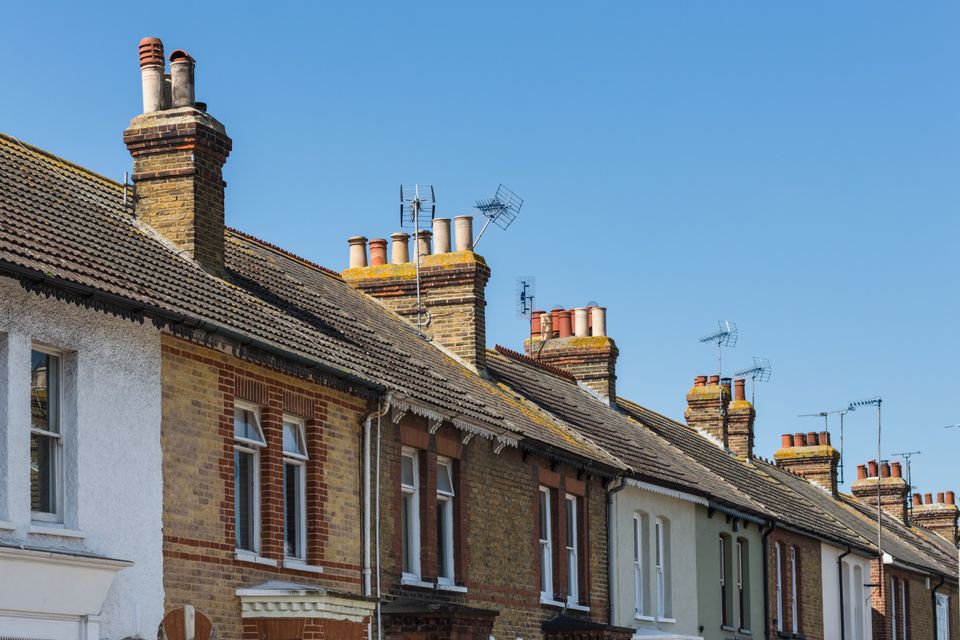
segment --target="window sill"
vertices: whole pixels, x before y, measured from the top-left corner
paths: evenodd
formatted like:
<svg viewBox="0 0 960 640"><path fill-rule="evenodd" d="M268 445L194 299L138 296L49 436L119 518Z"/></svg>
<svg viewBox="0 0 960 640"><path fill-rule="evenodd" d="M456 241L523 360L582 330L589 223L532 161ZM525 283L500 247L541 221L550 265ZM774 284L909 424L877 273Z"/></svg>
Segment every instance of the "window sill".
<svg viewBox="0 0 960 640"><path fill-rule="evenodd" d="M655 622L656 618L652 616L643 615L639 614L635 614L635 620L645 621L650 622Z"/></svg>
<svg viewBox="0 0 960 640"><path fill-rule="evenodd" d="M731 632L736 632L736 630L733 626L727 625L721 625L721 630Z"/></svg>
<svg viewBox="0 0 960 640"><path fill-rule="evenodd" d="M417 577L403 576L401 580L401 585L429 589L435 589L435 584L432 582L424 581Z"/></svg>
<svg viewBox="0 0 960 640"><path fill-rule="evenodd" d="M585 612L589 612L591 607L577 603L573 603L568 601L566 607L567 609L576 611Z"/></svg>
<svg viewBox="0 0 960 640"><path fill-rule="evenodd" d="M565 603L551 599L541 592L540 599L540 604L560 608L565 608Z"/></svg>
<svg viewBox="0 0 960 640"><path fill-rule="evenodd" d="M663 623L674 624L676 623L676 619L675 618L663 617L657 617L655 622Z"/></svg>
<svg viewBox="0 0 960 640"><path fill-rule="evenodd" d="M236 560L269 566L276 567L278 566L278 562L274 560L257 555L248 551L240 550L236 550L234 556Z"/></svg>
<svg viewBox="0 0 960 640"><path fill-rule="evenodd" d="M7 531L15 531L17 527L13 522L4 520L0 520L0 530Z"/></svg>
<svg viewBox="0 0 960 640"><path fill-rule="evenodd" d="M321 567L307 564L301 560L296 559L286 558L283 562L283 568L299 571L318 574L323 573L324 569Z"/></svg>
<svg viewBox="0 0 960 640"><path fill-rule="evenodd" d="M60 526L34 524L30 526L29 534L34 535L39 535L63 537L80 539L85 538L86 534L80 530L70 529Z"/></svg>
<svg viewBox="0 0 960 640"><path fill-rule="evenodd" d="M748 635L752 635L752 630L748 628L739 628L739 633L747 634Z"/></svg>
<svg viewBox="0 0 960 640"><path fill-rule="evenodd" d="M448 584L438 583L436 587L439 590L458 593L467 593L468 589L464 586L453 584Z"/></svg>

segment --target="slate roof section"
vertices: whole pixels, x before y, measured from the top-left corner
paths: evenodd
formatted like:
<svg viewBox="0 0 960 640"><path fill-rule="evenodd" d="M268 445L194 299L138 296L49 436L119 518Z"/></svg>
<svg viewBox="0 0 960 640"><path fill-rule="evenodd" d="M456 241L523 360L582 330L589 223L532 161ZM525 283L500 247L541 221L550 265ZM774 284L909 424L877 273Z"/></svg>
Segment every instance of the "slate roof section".
<svg viewBox="0 0 960 640"><path fill-rule="evenodd" d="M164 319L167 323L205 331L216 330L238 339L253 339L265 348L314 366L357 385L390 390L454 420L517 440L529 437L557 453L595 461L609 470L624 468L620 461L531 406L514 399L417 336L409 324L323 268L234 231L227 233L227 259L232 281L216 278L182 255L148 226L138 223L123 203L122 185L0 133L0 274L21 278L21 282L42 283L45 291L71 290L71 300L97 308L134 310L132 315Z"/></svg>
<svg viewBox="0 0 960 640"><path fill-rule="evenodd" d="M636 477L656 484L670 486L717 501L757 516L762 516L762 507L725 480L654 433L641 427L627 416L613 409L566 376L558 375L514 352L499 347L487 353L487 368L496 379L517 391L559 419L571 425L602 447L614 453L630 466Z"/></svg>

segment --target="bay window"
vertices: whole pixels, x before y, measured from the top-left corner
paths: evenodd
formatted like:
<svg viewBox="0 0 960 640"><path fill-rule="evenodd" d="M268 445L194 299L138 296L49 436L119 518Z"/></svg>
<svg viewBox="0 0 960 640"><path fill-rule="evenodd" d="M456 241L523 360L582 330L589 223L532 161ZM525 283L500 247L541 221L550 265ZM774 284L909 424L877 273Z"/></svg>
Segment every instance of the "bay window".
<svg viewBox="0 0 960 640"><path fill-rule="evenodd" d="M421 572L420 561L420 537L419 468L417 451L407 447L403 447L401 457L401 546L403 578L410 580L419 580Z"/></svg>
<svg viewBox="0 0 960 640"><path fill-rule="evenodd" d="M454 584L455 573L454 566L454 489L453 482L452 461L442 458L438 458L437 463L437 548L438 570L438 584Z"/></svg>
<svg viewBox="0 0 960 640"><path fill-rule="evenodd" d="M552 562L553 557L551 505L551 489L544 487L540 487L539 492L539 546L541 577L541 600L552 601L554 596Z"/></svg>
<svg viewBox="0 0 960 640"><path fill-rule="evenodd" d="M283 420L283 488L284 510L284 547L285 557L300 560L306 560L306 467L307 455L304 422L298 419L285 416Z"/></svg>
<svg viewBox="0 0 960 640"><path fill-rule="evenodd" d="M260 452L266 444L260 423L260 407L237 401L234 410L234 498L235 543L238 550L256 553L260 550Z"/></svg>
<svg viewBox="0 0 960 640"><path fill-rule="evenodd" d="M30 398L31 409L30 446L31 509L33 521L62 522L63 454L63 438L61 428L61 359L58 354L34 348L31 353L31 375Z"/></svg>

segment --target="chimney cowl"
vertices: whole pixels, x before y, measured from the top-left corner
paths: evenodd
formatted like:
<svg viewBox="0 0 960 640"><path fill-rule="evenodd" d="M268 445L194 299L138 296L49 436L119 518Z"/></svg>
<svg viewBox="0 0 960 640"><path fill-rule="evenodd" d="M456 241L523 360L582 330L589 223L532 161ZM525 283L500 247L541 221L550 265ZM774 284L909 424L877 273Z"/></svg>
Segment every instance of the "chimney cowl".
<svg viewBox="0 0 960 640"><path fill-rule="evenodd" d="M171 53L168 59L172 64L189 62L190 63L195 63L195 59L191 56L183 49L177 49Z"/></svg>
<svg viewBox="0 0 960 640"><path fill-rule="evenodd" d="M165 63L164 56L164 50L162 42L159 38L153 37L147 37L140 40L139 47L139 59L141 68L149 66L158 66L163 67Z"/></svg>

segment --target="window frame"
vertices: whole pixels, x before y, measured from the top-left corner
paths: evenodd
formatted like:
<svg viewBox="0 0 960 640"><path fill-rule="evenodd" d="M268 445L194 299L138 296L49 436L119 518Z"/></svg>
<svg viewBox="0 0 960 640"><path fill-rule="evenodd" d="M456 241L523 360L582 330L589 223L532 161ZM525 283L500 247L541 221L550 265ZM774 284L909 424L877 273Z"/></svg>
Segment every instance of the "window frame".
<svg viewBox="0 0 960 640"><path fill-rule="evenodd" d="M400 475L401 503L401 540L406 536L410 550L409 566L412 571L407 571L407 551L401 542L401 563L402 579L406 581L420 582L422 574L421 551L420 494L420 462L419 450L404 446L401 450L401 471ZM412 459L412 469L413 485L408 485L403 482L402 471L403 457ZM405 511L404 496L410 496L410 514ZM406 524L403 523L406 516Z"/></svg>
<svg viewBox="0 0 960 640"><path fill-rule="evenodd" d="M436 462L438 474L441 468L445 468L449 479L451 492L441 491L438 481L436 498L438 512L443 504L444 520L444 538L442 548L439 547L440 540L438 534L438 543L437 556L438 560L437 575L437 583L448 586L455 584L456 569L455 564L454 508L455 490L453 475L453 461L448 458L438 456ZM440 575L440 555L443 554L443 562L445 566L447 575Z"/></svg>
<svg viewBox="0 0 960 640"><path fill-rule="evenodd" d="M284 558L292 560L306 562L308 557L307 538L307 515L306 492L308 454L306 438L306 420L289 414L284 414L282 418L282 427L285 431L288 424L295 426L298 443L304 453L287 451L285 444L281 443L283 462L284 540ZM296 490L297 511L296 536L296 547L294 555L287 554L287 533L288 526L287 517L288 513L287 502L288 497L287 486L287 466L295 466L298 479Z"/></svg>
<svg viewBox="0 0 960 640"><path fill-rule="evenodd" d="M672 612L668 610L669 597L667 575L669 568L669 560L667 556L668 546L666 538L669 527L667 521L662 517L656 517L655 522L655 541L656 548L655 559L657 604L656 609L656 617L661 620L668 619Z"/></svg>
<svg viewBox="0 0 960 640"><path fill-rule="evenodd" d="M31 343L31 376L33 372L32 364L33 352L56 358L57 363L56 382L56 423L57 431L34 428L31 414L29 427L30 439L35 435L52 439L55 443L55 449L53 457L53 474L54 512L34 511L31 503L31 521L50 524L64 524L64 450L65 442L63 430L64 370L65 353L61 350L35 343ZM47 389L49 395L50 375L48 370L47 375ZM32 414L32 400L33 388L31 379L30 400ZM31 493L33 488L32 478L30 483Z"/></svg>
<svg viewBox="0 0 960 640"><path fill-rule="evenodd" d="M644 524L644 516L639 513L635 513L633 517L634 562L635 594L635 617L644 619L647 615L645 603L646 582L644 556L644 538L646 534Z"/></svg>
<svg viewBox="0 0 960 640"><path fill-rule="evenodd" d="M776 600L776 629L779 633L783 631L783 584L782 561L782 548L780 542L776 541L774 546L775 554L776 576L775 582Z"/></svg>
<svg viewBox="0 0 960 640"><path fill-rule="evenodd" d="M261 530L262 497L261 482L261 451L267 447L262 427L261 413L262 407L254 403L242 400L234 400L234 421L237 410L248 411L253 415L257 431L262 439L261 442L233 433L234 447L234 505L235 549L238 554L250 554L259 555L262 549ZM240 547L240 515L237 508L238 488L236 483L238 454L243 454L251 456L252 462L250 472L252 476L251 490L252 498L249 511L249 515L251 522L251 548Z"/></svg>
<svg viewBox="0 0 960 640"><path fill-rule="evenodd" d="M738 538L735 542L736 558L736 573L738 628L743 629L750 628L744 623L745 611L745 604L744 573L743 540Z"/></svg>
<svg viewBox="0 0 960 640"><path fill-rule="evenodd" d="M727 537L720 533L719 540L720 576L721 598L721 627L729 627L729 618L727 590Z"/></svg>
<svg viewBox="0 0 960 640"><path fill-rule="evenodd" d="M901 578L900 578L901 616L901 636L902 640L909 640L909 611L907 593L908 595L907 581Z"/></svg>
<svg viewBox="0 0 960 640"><path fill-rule="evenodd" d="M554 595L553 572L553 531L552 508L552 490L548 487L540 486L538 498L541 512L540 524L540 534L538 538L538 551L540 555L541 581L541 600L553 601ZM543 538L544 526L546 531L547 538ZM544 590L545 586L549 590Z"/></svg>
<svg viewBox="0 0 960 640"><path fill-rule="evenodd" d="M580 567L579 540L579 501L578 496L566 492L564 500L564 505L567 510L567 533L565 542L567 567L567 606L579 604L580 595L579 572Z"/></svg>
<svg viewBox="0 0 960 640"><path fill-rule="evenodd" d="M945 593L935 592L935 619L937 627L937 636L936 640L949 640L950 636L950 596Z"/></svg>
<svg viewBox="0 0 960 640"><path fill-rule="evenodd" d="M793 634L800 634L800 625L799 616L800 612L799 603L799 591L798 570L799 566L797 546L790 546L791 594L791 629Z"/></svg>

